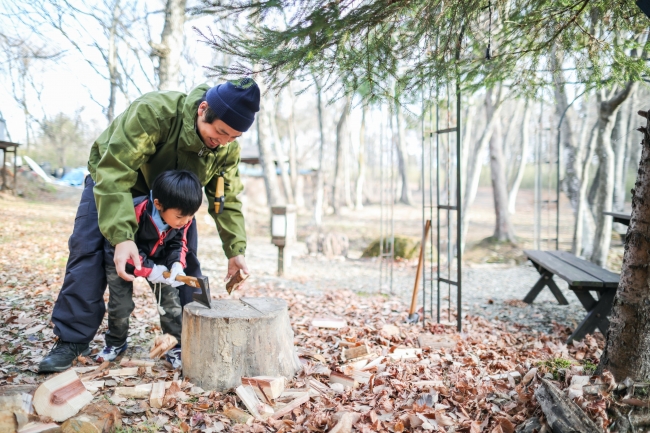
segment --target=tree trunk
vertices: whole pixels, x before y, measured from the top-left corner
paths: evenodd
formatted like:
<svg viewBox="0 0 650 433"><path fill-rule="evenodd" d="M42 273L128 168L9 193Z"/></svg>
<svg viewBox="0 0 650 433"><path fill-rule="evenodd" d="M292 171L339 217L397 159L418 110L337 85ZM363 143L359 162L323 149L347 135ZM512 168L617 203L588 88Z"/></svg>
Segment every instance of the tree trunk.
<svg viewBox="0 0 650 433"><path fill-rule="evenodd" d="M113 6L111 25L109 29L109 40L108 53L106 59L109 75L110 90L109 93L109 102L106 113L109 124L115 118L115 110L116 100L119 83L118 61L117 50L117 27L119 23L119 6L120 2L116 1Z"/></svg>
<svg viewBox="0 0 650 433"><path fill-rule="evenodd" d="M357 210L363 209L363 187L365 175L365 163L364 159L365 155L365 141L366 133L365 129L367 110L367 106L364 104L362 108L362 116L360 130L358 160L358 174L356 184L355 199L356 203L355 206Z"/></svg>
<svg viewBox="0 0 650 433"><path fill-rule="evenodd" d="M267 196L267 202L269 207L281 204L281 197L279 191L279 185L277 179L277 173L273 158L273 153L269 142L270 136L270 127L268 117L262 113L257 116L256 124L257 122L258 143L260 162L262 167L264 180Z"/></svg>
<svg viewBox="0 0 650 433"><path fill-rule="evenodd" d="M462 247L464 250L466 237L469 225L469 211L477 193L485 151L492 136L493 124L500 111L501 105L501 86L494 98L496 100L492 101L494 88L490 88L486 90L486 122L483 133L480 138L476 143L467 163L467 177L461 217L462 231Z"/></svg>
<svg viewBox="0 0 650 433"><path fill-rule="evenodd" d="M317 80L315 78L315 83L317 91L317 105L318 121L320 137L318 164L318 169L316 177L314 212L314 223L318 228L322 225L324 190L324 179L323 166L324 148L325 142L323 121L322 98L322 90Z"/></svg>
<svg viewBox="0 0 650 433"><path fill-rule="evenodd" d="M520 138L521 136L521 146L520 159L518 162L513 181L508 196L508 210L510 214L515 214L516 208L516 200L519 188L524 175L529 145L529 125L531 112L529 102L530 101L526 100L523 117L521 125Z"/></svg>
<svg viewBox="0 0 650 433"><path fill-rule="evenodd" d="M294 193L295 203L299 208L303 208L305 204L302 185L299 185L299 170L297 158L297 149L295 124L294 107L295 101L293 92L290 84L288 89L290 108L288 123L289 147L289 166L291 183Z"/></svg>
<svg viewBox="0 0 650 433"><path fill-rule="evenodd" d="M275 113L277 112L277 104L272 105L269 100L267 107L266 114L268 117L271 130L273 145L275 151L277 166L279 170L287 204L294 204L293 190L288 169L286 162L286 158L283 150L277 126Z"/></svg>
<svg viewBox="0 0 650 433"><path fill-rule="evenodd" d="M588 141L587 153L584 159L581 171L583 178L580 187L578 205L575 218L574 233L572 249L573 254L582 257L590 257L592 252L591 248L592 241L589 237L589 233L593 233L594 226L592 213L588 209L587 191L589 183L589 176L591 164L591 160L593 156L596 143L597 122L592 129ZM588 244L589 251L584 251Z"/></svg>
<svg viewBox="0 0 650 433"><path fill-rule="evenodd" d="M167 0L165 11L165 20L160 44L151 44L153 49L153 55L159 58L159 62L157 70L159 90L181 90L179 85L180 79L180 68L183 48L184 46L184 32L186 0Z"/></svg>
<svg viewBox="0 0 650 433"><path fill-rule="evenodd" d="M407 205L412 205L412 199L409 187L408 176L406 141L404 135L404 121L399 101L395 101L395 114L397 133L394 135L398 161L399 172L401 181L401 192L399 201Z"/></svg>
<svg viewBox="0 0 650 433"><path fill-rule="evenodd" d="M503 157L503 148L499 134L493 134L489 143L491 180L493 191L493 195L496 221L493 239L499 242L509 242L515 244L516 240L514 229L510 220L510 215L508 211L508 197L506 173ZM500 133L500 120L498 120L499 124L495 125Z"/></svg>
<svg viewBox="0 0 650 433"><path fill-rule="evenodd" d="M350 105L350 101L349 97L346 97L344 106L337 124L336 131L336 145L334 161L335 160L334 174L332 182L332 192L331 203L335 214L338 214L339 210L338 195L338 177L340 166L343 142L346 138L346 126Z"/></svg>
<svg viewBox="0 0 650 433"><path fill-rule="evenodd" d="M611 210L613 196L614 178L614 154L611 144L611 134L613 127L613 117L620 106L636 86L635 82L629 82L624 89L616 93L609 99L604 99L600 92L598 95L599 105L597 151L600 175L595 211L596 232L594 238L594 246L591 261L601 266L605 266L611 239L612 217L604 215L603 212Z"/></svg>
<svg viewBox="0 0 650 433"><path fill-rule="evenodd" d="M625 104L618 110L612 132L611 139L615 158L614 173L614 181L613 202L612 207L614 211L619 212L623 211L625 196L625 157L627 150L627 141L624 137L625 134L624 119L627 120L627 104Z"/></svg>
<svg viewBox="0 0 650 433"><path fill-rule="evenodd" d="M349 129L351 128L345 128L348 130L348 134L346 134L346 138L343 143L343 171L344 193L345 202L348 209L352 209L354 205L352 200L351 181L351 157L352 153L351 144L351 135Z"/></svg>
<svg viewBox="0 0 650 433"><path fill-rule="evenodd" d="M650 213L650 119L646 112L639 112L646 120L646 125L643 129L642 154L634 190L632 196L632 210L631 219L627 234L620 281L614 302L605 348L599 364L599 373L606 369L612 373L617 381L621 381L628 377L636 381L650 381L650 297L650 267L650 239L647 235L650 231L650 222L647 217Z"/></svg>
<svg viewBox="0 0 650 433"><path fill-rule="evenodd" d="M284 300L276 298L253 297L249 298L213 300L210 310L196 303L189 304L184 308L182 342L183 375L196 385L208 390L226 391L241 384L241 377L268 376L283 376L289 380L301 369L301 364L297 356L294 345L294 334L290 323L287 304Z"/></svg>

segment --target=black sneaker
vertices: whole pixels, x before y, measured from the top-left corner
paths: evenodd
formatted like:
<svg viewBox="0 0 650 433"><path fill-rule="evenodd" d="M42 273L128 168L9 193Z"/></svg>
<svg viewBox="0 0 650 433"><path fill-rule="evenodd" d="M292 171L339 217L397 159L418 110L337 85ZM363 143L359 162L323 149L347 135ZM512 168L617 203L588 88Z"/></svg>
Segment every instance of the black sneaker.
<svg viewBox="0 0 650 433"><path fill-rule="evenodd" d="M39 373L47 373L64 371L72 366L72 362L80 355L88 356L90 353L89 343L73 343L65 342L61 340L57 340L57 341L49 353L41 362L39 366Z"/></svg>

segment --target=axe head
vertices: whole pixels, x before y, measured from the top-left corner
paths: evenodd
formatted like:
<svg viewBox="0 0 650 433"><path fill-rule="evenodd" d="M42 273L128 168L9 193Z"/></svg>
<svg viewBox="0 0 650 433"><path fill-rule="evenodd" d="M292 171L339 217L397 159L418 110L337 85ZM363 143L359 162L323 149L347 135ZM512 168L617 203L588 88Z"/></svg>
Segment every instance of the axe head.
<svg viewBox="0 0 650 433"><path fill-rule="evenodd" d="M193 292L193 300L203 305L208 308L211 308L211 298L210 293L209 282L208 277L204 276L196 277L199 287L201 291L200 293Z"/></svg>

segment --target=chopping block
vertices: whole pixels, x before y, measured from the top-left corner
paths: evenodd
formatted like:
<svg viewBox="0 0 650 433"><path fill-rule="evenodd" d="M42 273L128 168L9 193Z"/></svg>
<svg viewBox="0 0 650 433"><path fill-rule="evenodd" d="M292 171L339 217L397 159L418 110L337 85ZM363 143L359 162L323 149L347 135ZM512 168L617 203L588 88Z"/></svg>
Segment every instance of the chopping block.
<svg viewBox="0 0 650 433"><path fill-rule="evenodd" d="M213 299L210 310L196 303L185 305L183 316L182 345L183 375L194 384L206 390L216 390L222 392L237 386L241 385L241 377L266 376L283 376L289 380L302 368L294 346L294 335L290 322L287 303L283 299L266 297L243 297L239 299Z"/></svg>

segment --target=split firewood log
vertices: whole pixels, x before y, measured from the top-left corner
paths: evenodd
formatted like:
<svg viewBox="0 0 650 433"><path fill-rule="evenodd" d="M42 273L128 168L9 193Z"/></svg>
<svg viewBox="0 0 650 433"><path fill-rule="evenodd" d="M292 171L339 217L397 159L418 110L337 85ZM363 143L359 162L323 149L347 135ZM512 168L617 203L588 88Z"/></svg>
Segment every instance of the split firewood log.
<svg viewBox="0 0 650 433"><path fill-rule="evenodd" d="M149 356L153 359L159 358L172 348L178 343L177 339L173 336L169 334L163 334L156 337L153 345L150 351Z"/></svg>
<svg viewBox="0 0 650 433"><path fill-rule="evenodd" d="M84 385L73 370L69 370L61 373L42 383L35 392L33 400L33 406L37 413L42 416L46 416L57 422L62 422L75 415L85 406L92 401L93 397L91 393L87 391Z"/></svg>
<svg viewBox="0 0 650 433"><path fill-rule="evenodd" d="M229 280L226 285L226 289L229 294L243 284L249 276L248 274L244 274L244 273L241 269L233 275Z"/></svg>
<svg viewBox="0 0 650 433"><path fill-rule="evenodd" d="M103 401L86 406L80 413L64 422L61 426L61 433L109 433L122 426L121 414L118 408L104 401Z"/></svg>

